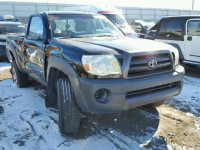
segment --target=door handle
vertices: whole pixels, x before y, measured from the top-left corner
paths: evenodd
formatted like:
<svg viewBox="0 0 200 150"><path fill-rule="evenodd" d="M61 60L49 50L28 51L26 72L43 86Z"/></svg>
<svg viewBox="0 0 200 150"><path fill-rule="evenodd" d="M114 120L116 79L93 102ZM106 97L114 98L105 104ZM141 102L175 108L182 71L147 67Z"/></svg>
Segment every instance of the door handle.
<svg viewBox="0 0 200 150"><path fill-rule="evenodd" d="M187 39L188 41L192 41L192 37L190 36L188 36Z"/></svg>

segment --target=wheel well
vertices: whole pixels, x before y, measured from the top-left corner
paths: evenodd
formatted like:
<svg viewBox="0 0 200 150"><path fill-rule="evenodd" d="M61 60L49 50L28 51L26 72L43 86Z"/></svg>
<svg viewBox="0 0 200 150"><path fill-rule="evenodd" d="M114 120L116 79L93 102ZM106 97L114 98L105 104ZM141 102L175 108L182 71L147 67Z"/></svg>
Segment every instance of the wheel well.
<svg viewBox="0 0 200 150"><path fill-rule="evenodd" d="M10 51L9 51L13 62L14 59L15 61L15 58L12 52Z"/></svg>
<svg viewBox="0 0 200 150"><path fill-rule="evenodd" d="M46 91L46 103L47 107L57 107L57 80L60 78L65 77L69 77L66 74L59 70L55 68L50 68L48 80Z"/></svg>
<svg viewBox="0 0 200 150"><path fill-rule="evenodd" d="M61 71L55 68L50 68L49 76L48 80L49 80L53 80L51 79L55 80L56 83L58 79L63 77L67 77L67 75ZM52 77L53 77L54 78L52 78ZM50 81L48 81L48 82L49 82Z"/></svg>

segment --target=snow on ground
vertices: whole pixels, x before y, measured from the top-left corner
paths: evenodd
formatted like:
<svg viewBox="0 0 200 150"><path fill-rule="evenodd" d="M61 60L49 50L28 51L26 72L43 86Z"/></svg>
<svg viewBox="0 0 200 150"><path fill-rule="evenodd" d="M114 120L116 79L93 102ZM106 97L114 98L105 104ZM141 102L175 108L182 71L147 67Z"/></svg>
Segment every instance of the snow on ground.
<svg viewBox="0 0 200 150"><path fill-rule="evenodd" d="M200 135L200 117L197 121L196 119L195 125L197 129L199 132Z"/></svg>
<svg viewBox="0 0 200 150"><path fill-rule="evenodd" d="M173 97L166 101L165 102L165 103L178 109L186 113L187 116L195 116L197 117L197 121L196 119L195 123L196 128L199 132L200 135L200 79L192 77L186 76L184 78L184 86L182 91L180 95Z"/></svg>
<svg viewBox="0 0 200 150"><path fill-rule="evenodd" d="M173 97L166 101L166 104L168 104L184 112L193 114L195 116L200 117L200 79L192 77L186 76L184 78L184 86L182 91L180 95Z"/></svg>
<svg viewBox="0 0 200 150"><path fill-rule="evenodd" d="M85 149L89 150L108 149L117 149L115 148L124 149L140 149L140 144L128 137L123 135L117 131L112 129L108 129L104 130L101 126L95 125L94 121L93 125L89 126L93 131L97 132L85 138L83 137L65 137L60 134L58 127L58 116L55 112L51 111L44 106L44 99L40 95L42 94L42 90L37 90L31 87L19 89L11 80L5 80L0 83L1 88L0 93L1 116L0 114L0 150L2 146L5 150L14 149L24 149L35 150L40 149L44 150L48 149L63 149L67 148L68 150L73 149Z"/></svg>
<svg viewBox="0 0 200 150"><path fill-rule="evenodd" d="M195 150L191 148L188 148L185 146L182 147L174 143L171 145L173 146L169 145L168 148L170 150Z"/></svg>
<svg viewBox="0 0 200 150"><path fill-rule="evenodd" d="M100 116L96 115L91 115L85 114L82 119L80 131L77 135L64 136L60 134L58 127L58 114L54 111L46 108L44 101L44 91L39 84L26 88L17 88L10 78L9 80L0 81L0 149L4 149L8 150L12 149L19 150L17 149L41 150L53 150L57 149L80 150L99 150L106 149L104 150L121 149L129 150L138 149L172 149L176 148L181 149L186 149L175 144L173 145L167 145L165 137L156 137L154 135L159 125L159 115L157 109L151 110L139 108L118 114L109 114ZM182 93L178 96L173 97L166 101L167 104L180 110L187 113L190 116L194 116L198 118L195 125L200 134L200 120L199 116L200 112L200 83L199 79L186 76L184 80L185 84ZM11 66L7 63L0 63L0 67L5 68ZM146 148L145 143L149 143Z"/></svg>
<svg viewBox="0 0 200 150"><path fill-rule="evenodd" d="M0 71L3 71L9 68L10 68L10 63L0 63Z"/></svg>

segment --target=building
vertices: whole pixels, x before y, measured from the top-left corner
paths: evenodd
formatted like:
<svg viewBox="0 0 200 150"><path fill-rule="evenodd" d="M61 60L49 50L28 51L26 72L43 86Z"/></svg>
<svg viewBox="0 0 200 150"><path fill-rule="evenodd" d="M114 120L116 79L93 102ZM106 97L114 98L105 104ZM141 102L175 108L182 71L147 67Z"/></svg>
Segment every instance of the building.
<svg viewBox="0 0 200 150"><path fill-rule="evenodd" d="M7 1L9 2L3 1L5 2L0 2L0 15L12 15L16 17L21 19L22 22L27 23L28 17L32 14L39 12L46 11L66 11L68 7L73 6L75 5L73 4L63 4L59 3L59 4L43 2L38 3L36 2L22 2L24 1L19 2L15 2ZM117 7L122 10L124 15L128 21L131 21L135 19L137 20L152 21L157 21L161 18L167 16L171 16L190 15L200 15L200 11L179 10L171 9L151 9L145 8L127 7Z"/></svg>

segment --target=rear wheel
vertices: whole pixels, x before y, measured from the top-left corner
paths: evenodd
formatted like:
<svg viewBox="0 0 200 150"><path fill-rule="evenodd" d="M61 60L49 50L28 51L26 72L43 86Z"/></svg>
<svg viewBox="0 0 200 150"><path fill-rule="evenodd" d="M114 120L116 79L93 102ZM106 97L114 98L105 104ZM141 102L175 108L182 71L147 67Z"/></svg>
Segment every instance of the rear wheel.
<svg viewBox="0 0 200 150"><path fill-rule="evenodd" d="M80 124L80 111L77 105L73 91L69 81L67 78L62 78L57 80L57 94L58 100L59 118L59 126L61 133L66 134L72 133L76 133L78 131Z"/></svg>
<svg viewBox="0 0 200 150"><path fill-rule="evenodd" d="M17 84L19 87L23 87L27 86L28 82L28 75L25 73L21 72L17 66L15 61L14 60L11 64L11 71L13 82Z"/></svg>

